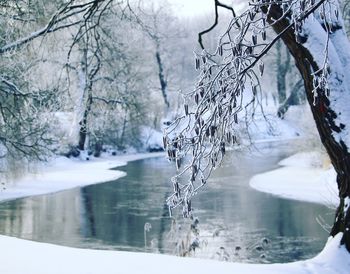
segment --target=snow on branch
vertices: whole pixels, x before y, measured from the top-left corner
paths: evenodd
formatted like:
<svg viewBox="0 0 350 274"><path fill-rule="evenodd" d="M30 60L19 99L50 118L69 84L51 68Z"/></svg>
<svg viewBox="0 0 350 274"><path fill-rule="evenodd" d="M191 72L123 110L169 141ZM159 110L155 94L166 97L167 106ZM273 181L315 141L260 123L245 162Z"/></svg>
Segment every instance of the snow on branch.
<svg viewBox="0 0 350 274"><path fill-rule="evenodd" d="M0 54L14 50L35 39L49 33L55 32L59 30L83 24L95 16L100 17L106 9L114 0L96 0L85 2L74 0L70 0L65 4L51 17L46 26L19 39L6 44L0 48Z"/></svg>

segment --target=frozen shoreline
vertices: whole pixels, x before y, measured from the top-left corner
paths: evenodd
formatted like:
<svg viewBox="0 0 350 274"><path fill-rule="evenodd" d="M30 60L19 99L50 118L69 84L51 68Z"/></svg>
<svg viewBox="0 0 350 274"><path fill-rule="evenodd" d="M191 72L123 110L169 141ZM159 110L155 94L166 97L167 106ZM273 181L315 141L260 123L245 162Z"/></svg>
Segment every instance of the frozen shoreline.
<svg viewBox="0 0 350 274"><path fill-rule="evenodd" d="M40 167L38 172L26 174L24 177L7 184L5 189L1 190L0 195L0 202L8 200L57 192L73 188L106 182L118 179L126 175L125 172L117 170L111 170L111 168L116 168L121 166L125 166L128 162L148 158L165 156L165 152L161 152L157 153L143 153L115 156L109 156L101 158L94 158L89 161L84 161L77 159L70 159L63 157L59 157Z"/></svg>
<svg viewBox="0 0 350 274"><path fill-rule="evenodd" d="M129 252L80 249L35 242L0 235L0 244L3 251L0 257L0 273L9 274L86 274L90 273L117 274L136 274L140 273L161 274L165 272L170 274L199 272L203 274L221 273L222 274L231 273L290 274L310 273L339 274L347 274L350 267L350 256L344 247L338 247L341 235L337 235L334 239L331 239L322 252L317 256L309 260L291 263L262 265L255 264L228 263L209 260L186 258L155 254ZM66 189L118 179L126 174L122 171L110 170L111 168L125 165L129 161L161 156L165 153L149 153L120 156L116 156L84 162L59 158L49 166L45 167L45 172L37 174L28 175L10 186L0 193L0 201L29 196L60 191ZM322 194L310 199L311 195L297 196L291 192L296 186L290 187L285 186L292 180L284 180L285 189L283 191L275 186L278 176L293 173L295 178L296 172L306 168L286 163L288 167L255 176L252 180L252 185L256 184L262 186L264 180L268 179L269 184L265 184L265 190L288 198L309 199L314 202L323 202ZM311 187L318 187L316 178ZM293 170L285 170L285 168L293 168ZM297 162L292 159L292 163ZM309 174L308 179L313 174ZM279 191L271 192L275 189ZM304 182L299 186L303 186Z"/></svg>
<svg viewBox="0 0 350 274"><path fill-rule="evenodd" d="M288 158L283 160L279 163L280 167L274 170L255 175L250 181L250 186L259 191L279 196L283 198L292 199L309 202L323 204L331 207L335 207L338 205L339 201L337 194L336 175L334 170L331 166L326 167L322 167L322 155L317 152L310 152L306 153L298 153Z"/></svg>

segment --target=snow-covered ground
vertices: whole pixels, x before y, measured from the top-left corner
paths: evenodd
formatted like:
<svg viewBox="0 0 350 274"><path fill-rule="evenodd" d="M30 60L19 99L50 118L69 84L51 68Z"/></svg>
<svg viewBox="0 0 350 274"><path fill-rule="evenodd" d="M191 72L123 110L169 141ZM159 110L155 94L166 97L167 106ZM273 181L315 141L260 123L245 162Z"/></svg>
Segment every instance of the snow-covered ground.
<svg viewBox="0 0 350 274"><path fill-rule="evenodd" d="M260 174L253 177L250 182L250 186L258 190L280 196L286 198L324 204L331 206L337 206L339 201L337 194L336 175L334 169L330 166L324 166L324 157L318 152L311 152L307 153L298 153L278 163L281 167L275 170Z"/></svg>
<svg viewBox="0 0 350 274"><path fill-rule="evenodd" d="M59 157L52 160L48 163L40 166L36 172L30 173L20 179L7 183L0 193L0 201L12 199L61 191L67 189L105 182L115 180L126 175L124 172L110 169L113 168L126 165L128 161L130 161L166 155L160 151L159 153L149 153L112 156L107 156L100 158L92 158L88 161L83 161L79 159L69 159L65 157Z"/></svg>
<svg viewBox="0 0 350 274"><path fill-rule="evenodd" d="M323 251L313 259L293 263L264 265L231 263L189 258L183 258L163 255L128 252L79 249L28 241L5 236L0 236L1 253L0 258L0 274L6 274L92 274L101 273L105 274L172 273L218 273L222 274L231 273L290 274L310 273L319 274L344 274L349 273L350 265L350 257L345 248L339 246L341 235L337 235L334 239L330 240ZM161 152L156 154L140 154L110 157L103 159L93 159L89 161L79 161L59 158L49 164L42 173L28 175L24 178L9 185L0 195L1 200L53 192L75 187L117 179L125 174L120 171L109 170L110 168L125 165L127 161L163 155ZM291 177L298 179L308 176L309 181L315 180L315 183L311 183L308 192L314 192L319 188L313 175L323 176L314 171L320 168L314 166L315 160L307 160L310 154L301 155L299 154L280 163L294 169L286 173L277 174L280 170L256 176L251 183L263 186L263 181L269 182L269 187L271 192L278 187L270 181L280 184L277 178L286 174ZM286 187L282 195L295 198L294 194L290 194L295 187ZM321 202L327 200L321 194L312 201ZM285 180L284 185L291 183L296 184L299 180ZM305 199L311 195L298 196L298 199ZM308 183L303 181L302 185Z"/></svg>
<svg viewBox="0 0 350 274"><path fill-rule="evenodd" d="M316 128L314 127L312 115L309 106L307 105L290 106L283 119L278 118L276 114L278 109L278 107L272 98L267 98L262 102L263 108L263 112L259 109L255 112L253 120L248 125L248 129L249 135L254 142L283 140L292 139L301 136L306 137L304 138L317 136ZM247 127L244 117L241 117L240 122L241 127L240 132L245 132L245 128ZM244 116L244 112L240 115Z"/></svg>
<svg viewBox="0 0 350 274"><path fill-rule="evenodd" d="M0 243L2 252L0 258L0 273L5 274L112 274L164 274L192 273L211 274L215 273L226 274L231 274L235 273L240 274L282 274L344 274L349 273L350 265L349 255L346 250L338 245L341 235L337 235L318 256L310 260L300 262L284 264L260 265L231 263L189 258L183 258L165 255L114 251L103 251L72 248L33 242L4 236L0 236Z"/></svg>

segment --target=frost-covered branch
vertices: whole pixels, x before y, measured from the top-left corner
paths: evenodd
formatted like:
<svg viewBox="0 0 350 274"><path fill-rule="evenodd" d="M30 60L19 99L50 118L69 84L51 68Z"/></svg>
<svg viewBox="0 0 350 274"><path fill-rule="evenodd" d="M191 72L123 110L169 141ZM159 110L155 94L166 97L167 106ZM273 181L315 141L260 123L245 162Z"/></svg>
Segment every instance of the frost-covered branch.
<svg viewBox="0 0 350 274"><path fill-rule="evenodd" d="M124 104L128 104L127 103L120 100L107 99L102 97L93 96L92 99L93 100L100 101L108 105Z"/></svg>
<svg viewBox="0 0 350 274"><path fill-rule="evenodd" d="M91 18L96 15L101 16L103 12L106 8L113 0L101 0L85 1L83 2L75 0L70 0L52 15L47 24L42 28L29 34L14 41L8 43L4 45L0 48L0 54L4 54L6 52L14 50L37 38L47 34L55 32L62 29L69 28L74 26L83 24Z"/></svg>
<svg viewBox="0 0 350 274"><path fill-rule="evenodd" d="M316 13L320 13L325 28L331 31L332 17L325 13L322 18L322 11L329 6L336 7L336 3L332 1L322 0L317 1L311 0L256 1L250 1L247 9L239 15L233 14L233 17L226 30L219 39L217 48L212 52L205 50L196 54L195 67L199 72L198 81L193 91L184 94L184 115L176 120L166 131L164 143L169 159L175 161L178 171L177 175L172 178L174 193L167 199L170 209L183 206L183 216L192 216L191 199L206 183L213 170L219 166L226 152L227 147L240 144L239 124L242 119L247 123L254 114L256 109L261 107L260 103L261 93L260 78L264 73L266 69L262 59L271 49L278 40L292 32L295 36L296 43L304 43L305 37L303 25L306 19ZM314 86L315 90L319 89L318 84L325 83L328 78L326 67L321 66L319 71L315 73L319 80ZM272 31L283 20L287 21L273 38L268 38L267 33ZM278 7L281 13L271 21L269 16L272 7ZM216 20L212 27L200 33L200 37L215 27L219 18L216 14ZM219 5L216 0L216 13ZM323 46L327 50L327 43ZM332 8L333 12L338 9Z"/></svg>

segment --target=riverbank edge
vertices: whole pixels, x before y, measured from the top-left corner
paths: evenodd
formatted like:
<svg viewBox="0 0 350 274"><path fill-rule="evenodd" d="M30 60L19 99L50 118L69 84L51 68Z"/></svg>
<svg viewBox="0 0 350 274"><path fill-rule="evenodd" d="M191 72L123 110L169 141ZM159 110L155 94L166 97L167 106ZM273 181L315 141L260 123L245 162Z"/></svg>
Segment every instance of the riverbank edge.
<svg viewBox="0 0 350 274"><path fill-rule="evenodd" d="M323 166L320 162L321 154L315 151L298 153L297 153L283 160L278 163L279 167L276 169L266 172L258 174L252 177L249 182L250 187L258 191L271 194L285 199L289 199L321 204L335 209L339 203L338 193L336 179L336 174L333 167L331 165Z"/></svg>
<svg viewBox="0 0 350 274"><path fill-rule="evenodd" d="M116 180L126 175L125 172L113 169L127 165L128 162L155 157L165 157L165 152L158 152L156 153L142 153L113 156L106 156L99 158L92 158L89 162L74 158L58 157L53 159L47 163L41 164L35 172L28 173L22 177L4 184L0 192L0 202L32 196L47 194L90 185L103 183Z"/></svg>

